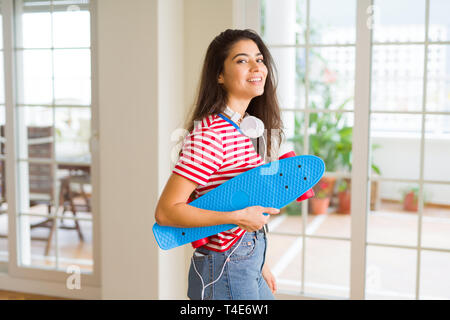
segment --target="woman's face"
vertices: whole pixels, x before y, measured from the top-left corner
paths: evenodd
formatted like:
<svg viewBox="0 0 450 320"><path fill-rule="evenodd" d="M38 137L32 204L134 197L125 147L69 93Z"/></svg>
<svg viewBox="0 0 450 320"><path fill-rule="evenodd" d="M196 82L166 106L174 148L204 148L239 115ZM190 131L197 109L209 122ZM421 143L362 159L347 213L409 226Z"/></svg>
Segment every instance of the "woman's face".
<svg viewBox="0 0 450 320"><path fill-rule="evenodd" d="M264 62L264 58L255 42L251 40L240 40L232 46L229 54L224 63L224 71L219 76L218 82L224 85L226 91L227 91L229 100L231 98L239 100L248 100L263 94L267 73L267 68Z"/></svg>

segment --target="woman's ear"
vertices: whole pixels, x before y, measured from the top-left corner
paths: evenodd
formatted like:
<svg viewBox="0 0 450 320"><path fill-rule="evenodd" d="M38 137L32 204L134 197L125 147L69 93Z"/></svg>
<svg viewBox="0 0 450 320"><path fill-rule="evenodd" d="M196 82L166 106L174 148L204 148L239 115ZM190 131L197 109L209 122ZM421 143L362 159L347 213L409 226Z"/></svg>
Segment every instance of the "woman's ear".
<svg viewBox="0 0 450 320"><path fill-rule="evenodd" d="M218 79L218 84L224 84L224 81L222 73L220 73Z"/></svg>

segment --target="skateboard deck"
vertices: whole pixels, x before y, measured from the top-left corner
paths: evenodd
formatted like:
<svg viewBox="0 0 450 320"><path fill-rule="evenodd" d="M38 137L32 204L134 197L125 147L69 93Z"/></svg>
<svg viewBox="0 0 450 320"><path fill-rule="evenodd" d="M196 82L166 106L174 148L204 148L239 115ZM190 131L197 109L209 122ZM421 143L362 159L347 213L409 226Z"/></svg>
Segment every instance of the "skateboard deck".
<svg viewBox="0 0 450 320"><path fill-rule="evenodd" d="M313 187L321 178L325 171L325 164L320 158L310 155L303 155L283 159L271 162L257 167L240 174L217 187L188 204L201 209L226 212L238 210L251 206L271 207L280 209L298 198ZM182 228L167 226L161 226L155 223L152 229L156 240L161 249L167 250L237 227L233 224L226 224L204 227Z"/></svg>

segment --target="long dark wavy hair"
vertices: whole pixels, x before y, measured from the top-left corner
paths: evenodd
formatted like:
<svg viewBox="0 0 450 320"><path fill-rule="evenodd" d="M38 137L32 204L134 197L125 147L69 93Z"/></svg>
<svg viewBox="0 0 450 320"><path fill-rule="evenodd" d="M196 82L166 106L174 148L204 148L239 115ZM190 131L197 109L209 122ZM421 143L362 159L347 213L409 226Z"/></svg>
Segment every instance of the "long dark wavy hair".
<svg viewBox="0 0 450 320"><path fill-rule="evenodd" d="M219 74L224 71L224 63L231 50L232 46L237 42L241 40L253 40L264 57L264 62L268 71L264 88L264 93L260 96L254 97L250 102L246 112L262 120L266 129L267 139L267 158L276 157L271 152L279 149L284 133L284 129L280 114L279 105L276 94L276 68L274 64L273 59L268 49L258 34L254 31L249 29L241 30L237 30L227 29L214 38L207 50L203 65L200 83L198 88L197 97L184 127L190 132L194 129L195 121L201 121L204 117L220 113L226 109L227 93L224 87L218 83ZM259 150L259 154L263 154L265 150ZM272 143L273 137L278 142Z"/></svg>

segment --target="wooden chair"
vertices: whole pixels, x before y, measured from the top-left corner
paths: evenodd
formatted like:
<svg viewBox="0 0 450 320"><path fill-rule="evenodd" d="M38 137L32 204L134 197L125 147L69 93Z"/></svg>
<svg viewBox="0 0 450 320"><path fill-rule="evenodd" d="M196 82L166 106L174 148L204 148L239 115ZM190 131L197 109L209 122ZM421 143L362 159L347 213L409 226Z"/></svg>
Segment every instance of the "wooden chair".
<svg viewBox="0 0 450 320"><path fill-rule="evenodd" d="M46 228L50 229L48 237L31 237L31 240L42 241L47 241L45 255L49 254L52 239L54 231L54 225L55 219L52 218L52 206L54 206L54 170L52 164L30 162L28 167L29 171L29 181L30 203L31 207L39 204L43 204L47 205L49 217L38 223L30 225L30 229L41 228ZM28 141L28 158L36 158L51 159L53 151L53 127L27 127ZM73 199L79 195L71 191L71 183L79 179L79 183L90 183L90 179L89 175L85 177L73 177L71 172L68 177L65 177L60 180L61 184L60 193L60 205L63 209L62 215L67 211L71 211L74 217L80 209L91 212L90 201L86 201L86 206L81 206L75 203ZM5 169L4 162L0 160L0 179L1 195L0 204L6 202L5 183ZM74 220L76 226L60 226L60 229L77 230L80 241L84 240L78 221ZM4 139L0 141L0 150L4 153L5 148ZM4 137L4 126L0 126L0 138ZM91 198L82 189L86 199Z"/></svg>
<svg viewBox="0 0 450 320"><path fill-rule="evenodd" d="M90 185L91 181L90 174L85 172L80 173L75 173L77 174L70 173L70 175L61 179L60 198L60 204L63 208L61 215L63 216L67 212L71 212L74 217L77 215L77 212L91 212L91 194L85 191L85 185ZM84 241L84 240L78 220L74 220L74 227L69 227L63 226L59 227L64 229L69 228L76 229L78 233L80 241ZM79 190L75 190L71 187L75 184L79 186ZM74 200L79 199L83 199L84 203L78 203ZM61 222L63 224L64 222L63 217Z"/></svg>

